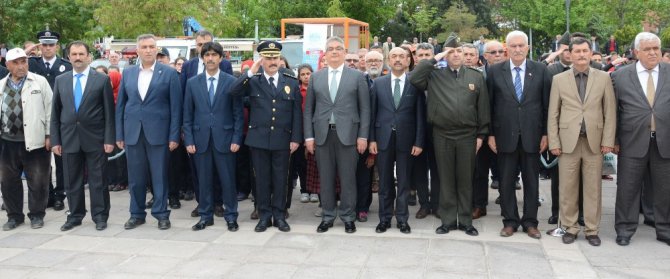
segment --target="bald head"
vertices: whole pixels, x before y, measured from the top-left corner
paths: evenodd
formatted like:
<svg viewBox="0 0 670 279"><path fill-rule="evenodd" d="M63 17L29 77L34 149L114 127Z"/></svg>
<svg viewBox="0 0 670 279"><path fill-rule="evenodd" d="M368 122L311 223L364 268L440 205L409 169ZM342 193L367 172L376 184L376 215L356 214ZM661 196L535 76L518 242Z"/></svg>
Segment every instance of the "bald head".
<svg viewBox="0 0 670 279"><path fill-rule="evenodd" d="M485 45L485 50L484 57L488 64L491 65L505 61L506 57L504 51L503 45L499 42L495 40L490 40L492 41L488 41Z"/></svg>

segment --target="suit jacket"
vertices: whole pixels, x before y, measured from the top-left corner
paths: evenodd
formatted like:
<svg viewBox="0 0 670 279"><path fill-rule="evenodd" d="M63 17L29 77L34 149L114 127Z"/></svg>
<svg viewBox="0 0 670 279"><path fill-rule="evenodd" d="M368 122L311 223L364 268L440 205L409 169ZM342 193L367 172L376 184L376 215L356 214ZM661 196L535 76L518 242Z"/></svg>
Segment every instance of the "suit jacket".
<svg viewBox="0 0 670 279"><path fill-rule="evenodd" d="M598 41L589 41L589 43L591 47L593 52L600 52L600 46Z"/></svg>
<svg viewBox="0 0 670 279"><path fill-rule="evenodd" d="M59 57L56 57L53 66L52 64L48 70L41 57L30 57L29 60L29 71L37 74L42 76L46 78L53 91L56 77L68 71L72 71L72 67L70 62Z"/></svg>
<svg viewBox="0 0 670 279"><path fill-rule="evenodd" d="M526 59L526 66L523 91L523 98L521 102L517 99L514 87L513 76L510 67L510 60L490 66L487 79L491 105L492 115L491 119L492 135L495 136L498 152L512 152L517 149L519 138L522 142L523 150L528 153L538 152L542 136L547 135L547 113L551 83L551 76L544 64Z"/></svg>
<svg viewBox="0 0 670 279"><path fill-rule="evenodd" d="M369 90L365 76L361 72L344 66L340 80L335 101L331 100L329 88L328 72L329 68L325 68L314 73L310 78L310 82L307 91L307 99L305 103L305 110L303 115L304 129L305 139L314 138L317 145L324 145L328 134L330 116L334 114L337 127L336 132L341 143L345 145L355 145L357 138L368 138L370 126L370 97Z"/></svg>
<svg viewBox="0 0 670 279"><path fill-rule="evenodd" d="M214 149L223 153L230 153L230 144L242 145L244 119L242 97L232 97L231 90L235 77L220 71L217 81L217 85L213 105L210 101L208 87L207 74L204 72L194 77L189 79L186 86L183 120L184 142L185 146L195 145L197 153L202 153L206 151L210 143L210 138Z"/></svg>
<svg viewBox="0 0 670 279"><path fill-rule="evenodd" d="M187 81L194 76L198 75L198 66L199 60L197 56L187 61L183 64L182 69L180 76L181 87L182 89L182 93L185 93L186 85ZM227 60L223 59L219 65L219 69L223 72L228 74L232 76L233 74L231 63Z"/></svg>
<svg viewBox="0 0 670 279"><path fill-rule="evenodd" d="M395 43L391 42L390 45L388 42L384 42L382 45L383 55L384 55L384 59L387 59L388 55L388 54L392 48L396 47Z"/></svg>
<svg viewBox="0 0 670 279"><path fill-rule="evenodd" d="M587 138L591 152L599 154L602 146L613 147L616 127L616 102L610 77L606 72L590 68L587 80L584 103L580 98L576 82L574 69L569 70L554 76L552 83L548 113L548 128L549 150L560 148L562 152L572 153L577 145L583 119L585 125Z"/></svg>
<svg viewBox="0 0 670 279"><path fill-rule="evenodd" d="M9 73L9 72L5 67L1 66L0 67L0 79L2 79L8 75Z"/></svg>
<svg viewBox="0 0 670 279"><path fill-rule="evenodd" d="M56 78L53 95L51 125L51 141L53 145L61 145L63 153L75 153L80 151L89 152L99 151L103 153L103 144L114 144L115 138L114 100L111 84L108 76L98 73L94 69L89 69L88 76L78 112L75 112L72 70Z"/></svg>
<svg viewBox="0 0 670 279"><path fill-rule="evenodd" d="M245 144L252 147L271 150L286 150L290 148L290 142L302 143L302 98L298 81L291 75L279 72L276 90L273 92L272 88L268 81L263 74L263 70L249 78L246 71L234 82L231 91L233 96L249 96L249 124Z"/></svg>
<svg viewBox="0 0 670 279"><path fill-rule="evenodd" d="M651 115L654 114L656 129L656 140L660 155L664 158L670 158L670 110L666 108L670 107L670 64L661 62L659 66L659 74L653 107L649 105L636 72L635 64L624 66L611 74L618 106L616 137L617 142L620 146L620 155L636 158L644 157L647 153L650 140L650 129Z"/></svg>
<svg viewBox="0 0 670 279"><path fill-rule="evenodd" d="M137 144L142 129L149 144L154 145L163 145L171 142L179 142L181 121L183 106L182 107L183 98L177 72L172 68L160 63L156 63L150 84L144 100L142 100L138 89L139 65L133 66L124 70L117 98L116 115L116 140L131 145Z"/></svg>
<svg viewBox="0 0 670 279"><path fill-rule="evenodd" d="M372 111L371 122L375 126L371 128L369 141L376 142L380 150L385 150L389 148L394 148L400 151L411 151L413 146L424 148L425 122L425 97L423 92L419 90L409 82L409 75L407 75L405 81L401 99L398 107L396 108L393 96L392 82L392 75L387 75L375 79L371 89L371 107ZM396 135L396 146L389 146L391 135L395 129Z"/></svg>

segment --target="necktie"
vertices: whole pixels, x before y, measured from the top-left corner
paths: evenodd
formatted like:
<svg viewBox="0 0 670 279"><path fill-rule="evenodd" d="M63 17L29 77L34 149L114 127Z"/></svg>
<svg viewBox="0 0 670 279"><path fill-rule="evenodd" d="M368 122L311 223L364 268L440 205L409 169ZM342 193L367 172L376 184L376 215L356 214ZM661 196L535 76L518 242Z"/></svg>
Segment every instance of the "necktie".
<svg viewBox="0 0 670 279"><path fill-rule="evenodd" d="M452 70L452 75L456 80L458 73L458 71L456 70Z"/></svg>
<svg viewBox="0 0 670 279"><path fill-rule="evenodd" d="M329 89L332 102L334 103L337 95L338 85L337 80L337 76L338 70L333 70L332 73L332 77ZM333 113L331 113L330 125L331 124L335 124L335 117Z"/></svg>
<svg viewBox="0 0 670 279"><path fill-rule="evenodd" d="M651 125L651 131L655 131L655 121L653 113L653 107L655 95L655 88L653 80L653 70L647 70L648 74L647 88L647 92L646 96L649 103L652 108Z"/></svg>
<svg viewBox="0 0 670 279"><path fill-rule="evenodd" d="M586 85L584 81L585 77L585 74L583 73L579 73L578 76L579 81L579 85L578 92L582 103L584 103L585 95Z"/></svg>
<svg viewBox="0 0 670 279"><path fill-rule="evenodd" d="M209 94L210 106L213 106L214 99L215 93L214 86L214 82L215 78L214 77L210 77L209 79L210 83L208 91Z"/></svg>
<svg viewBox="0 0 670 279"><path fill-rule="evenodd" d="M522 100L522 86L521 82L520 73L521 69L519 67L515 67L514 70L516 70L516 75L514 81L514 86L516 95L519 102L523 101Z"/></svg>
<svg viewBox="0 0 670 279"><path fill-rule="evenodd" d="M49 62L45 62L45 67L46 65L47 70L50 70L50 63Z"/></svg>
<svg viewBox="0 0 670 279"><path fill-rule="evenodd" d="M401 98L400 79L398 78L396 78L393 92L393 97L396 109L397 108L398 108Z"/></svg>
<svg viewBox="0 0 670 279"><path fill-rule="evenodd" d="M80 73L75 75L76 79L76 81L74 91L74 97L75 111L78 112L83 93L82 87L80 79L80 78L84 75Z"/></svg>
<svg viewBox="0 0 670 279"><path fill-rule="evenodd" d="M276 87L274 83L274 77L270 77L269 80L269 81L272 91L273 96L275 93L276 95Z"/></svg>

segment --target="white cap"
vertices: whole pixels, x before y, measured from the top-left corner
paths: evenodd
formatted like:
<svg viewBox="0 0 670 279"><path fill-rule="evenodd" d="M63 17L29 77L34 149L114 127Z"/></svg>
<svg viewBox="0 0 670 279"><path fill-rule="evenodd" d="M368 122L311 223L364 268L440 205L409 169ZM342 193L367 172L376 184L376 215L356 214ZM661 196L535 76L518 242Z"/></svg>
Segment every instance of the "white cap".
<svg viewBox="0 0 670 279"><path fill-rule="evenodd" d="M12 61L19 58L26 57L28 57L27 56L24 50L20 48L16 48L9 50L6 55L6 60L8 61Z"/></svg>

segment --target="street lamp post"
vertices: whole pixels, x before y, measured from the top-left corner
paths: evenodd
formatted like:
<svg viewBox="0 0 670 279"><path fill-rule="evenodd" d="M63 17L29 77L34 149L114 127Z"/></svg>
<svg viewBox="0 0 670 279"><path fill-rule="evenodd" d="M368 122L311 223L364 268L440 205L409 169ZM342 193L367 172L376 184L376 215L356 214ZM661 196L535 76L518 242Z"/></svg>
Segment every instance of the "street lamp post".
<svg viewBox="0 0 670 279"><path fill-rule="evenodd" d="M566 31L569 32L570 32L570 6L571 0L567 0L565 1L566 7Z"/></svg>

